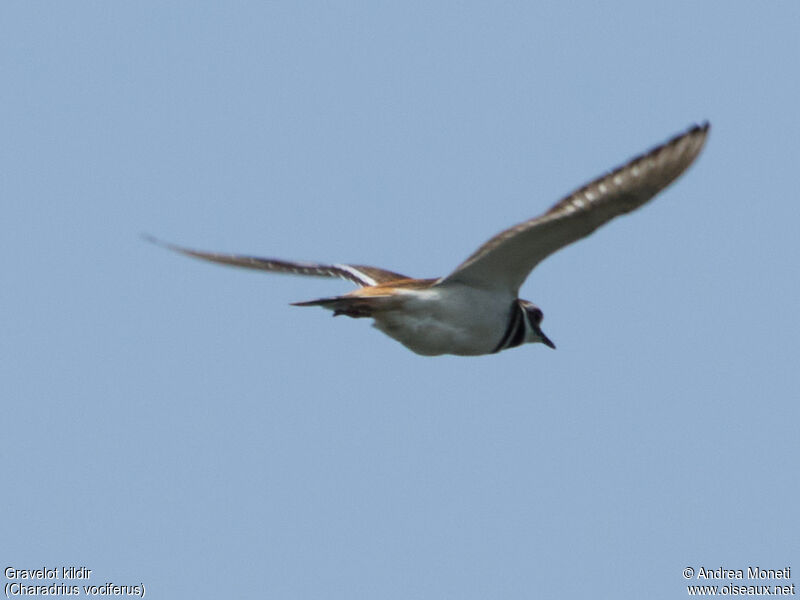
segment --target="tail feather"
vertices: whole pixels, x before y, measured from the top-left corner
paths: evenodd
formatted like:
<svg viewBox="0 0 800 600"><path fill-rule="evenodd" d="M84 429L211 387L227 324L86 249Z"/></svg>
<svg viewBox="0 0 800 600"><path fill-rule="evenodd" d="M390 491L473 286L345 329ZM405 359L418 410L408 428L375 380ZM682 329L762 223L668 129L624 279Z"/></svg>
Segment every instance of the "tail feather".
<svg viewBox="0 0 800 600"><path fill-rule="evenodd" d="M364 317L373 317L376 311L390 308L396 304L396 297L389 294L382 296L333 296L329 298L319 298L316 300L309 300L305 302L292 302L292 306L319 306L333 311L333 316L345 315L356 319Z"/></svg>
<svg viewBox="0 0 800 600"><path fill-rule="evenodd" d="M321 306L326 307L332 305L338 301L342 300L342 297L330 297L326 298L322 298L309 301L297 302L290 303L291 306Z"/></svg>
<svg viewBox="0 0 800 600"><path fill-rule="evenodd" d="M365 318L372 317L375 310L377 309L381 299L386 298L378 296L366 297L338 296L334 297L322 298L309 301L291 303L292 306L319 306L333 311L333 316L345 315L354 318Z"/></svg>

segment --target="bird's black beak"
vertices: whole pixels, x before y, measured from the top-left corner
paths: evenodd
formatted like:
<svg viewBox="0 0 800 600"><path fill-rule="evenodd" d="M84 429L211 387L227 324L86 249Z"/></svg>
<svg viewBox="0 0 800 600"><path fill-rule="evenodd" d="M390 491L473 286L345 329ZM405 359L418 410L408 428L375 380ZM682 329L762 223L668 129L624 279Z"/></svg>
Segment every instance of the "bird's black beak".
<svg viewBox="0 0 800 600"><path fill-rule="evenodd" d="M540 339L540 341L552 349L556 349L555 345L542 331L538 326L534 330L537 335Z"/></svg>

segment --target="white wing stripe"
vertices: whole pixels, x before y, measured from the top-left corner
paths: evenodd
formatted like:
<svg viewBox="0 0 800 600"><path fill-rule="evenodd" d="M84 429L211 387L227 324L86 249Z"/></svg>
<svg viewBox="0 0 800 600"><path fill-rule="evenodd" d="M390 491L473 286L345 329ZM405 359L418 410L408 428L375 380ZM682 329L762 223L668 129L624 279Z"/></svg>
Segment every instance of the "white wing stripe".
<svg viewBox="0 0 800 600"><path fill-rule="evenodd" d="M335 264L334 267L340 269L349 273L358 279L362 281L365 285L370 286L377 285L378 282L373 278L358 270L349 265L341 264Z"/></svg>

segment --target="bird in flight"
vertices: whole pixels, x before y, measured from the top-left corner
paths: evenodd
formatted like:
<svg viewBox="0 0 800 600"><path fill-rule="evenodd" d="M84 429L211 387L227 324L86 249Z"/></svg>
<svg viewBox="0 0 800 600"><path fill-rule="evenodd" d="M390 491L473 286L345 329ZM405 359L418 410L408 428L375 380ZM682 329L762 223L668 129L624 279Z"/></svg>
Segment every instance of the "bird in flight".
<svg viewBox="0 0 800 600"><path fill-rule="evenodd" d="M681 175L700 154L709 130L709 123L690 127L690 129L576 190L541 215L513 226L497 234L481 246L449 275L432 279L416 279L377 267L349 264L323 264L200 251L163 242L148 236L150 241L185 255L221 264L288 274L343 278L360 287L344 295L294 303L293 306L318 306L352 318L372 318L376 328L418 354L429 356L446 354L479 355L495 353L527 343L542 343L551 348L556 347L541 329L543 313L535 304L518 298L519 289L535 266L552 253L588 235L617 216L633 211L646 203Z"/></svg>

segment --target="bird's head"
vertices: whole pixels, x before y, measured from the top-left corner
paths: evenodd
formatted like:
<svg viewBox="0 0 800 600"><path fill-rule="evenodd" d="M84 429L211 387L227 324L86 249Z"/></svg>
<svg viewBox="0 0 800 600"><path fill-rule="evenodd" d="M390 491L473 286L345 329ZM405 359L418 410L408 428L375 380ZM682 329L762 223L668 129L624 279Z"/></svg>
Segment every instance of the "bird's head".
<svg viewBox="0 0 800 600"><path fill-rule="evenodd" d="M542 343L553 349L557 347L543 332L540 326L543 319L543 312L539 307L528 301L524 300L519 300L519 305L523 310L525 318L525 322L526 330L524 343Z"/></svg>

